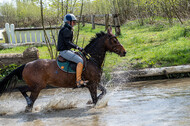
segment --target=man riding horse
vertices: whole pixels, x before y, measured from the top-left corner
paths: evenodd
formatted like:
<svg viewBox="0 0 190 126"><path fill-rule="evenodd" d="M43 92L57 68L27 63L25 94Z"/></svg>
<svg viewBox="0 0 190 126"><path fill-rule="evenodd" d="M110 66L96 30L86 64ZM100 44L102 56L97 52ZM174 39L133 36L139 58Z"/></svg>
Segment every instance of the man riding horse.
<svg viewBox="0 0 190 126"><path fill-rule="evenodd" d="M71 48L78 49L79 51L83 51L83 48L79 47L72 42L73 38L73 26L75 26L77 18L72 14L66 14L64 18L65 25L61 29L59 32L58 39L57 51L59 51L61 56L67 60L77 63L76 72L76 83L78 88L82 86L89 81L84 81L81 79L81 75L83 70L83 59L79 56L73 51L72 52Z"/></svg>

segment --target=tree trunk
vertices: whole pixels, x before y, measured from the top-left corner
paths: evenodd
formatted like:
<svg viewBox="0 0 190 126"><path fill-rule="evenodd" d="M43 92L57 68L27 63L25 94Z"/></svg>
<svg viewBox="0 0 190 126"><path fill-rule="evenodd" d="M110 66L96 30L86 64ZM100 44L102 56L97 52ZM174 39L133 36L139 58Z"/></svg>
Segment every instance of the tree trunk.
<svg viewBox="0 0 190 126"><path fill-rule="evenodd" d="M119 18L119 14L113 14L113 20L115 28L115 32L117 36L121 35L120 25Z"/></svg>
<svg viewBox="0 0 190 126"><path fill-rule="evenodd" d="M53 59L53 53L52 48L46 33L44 23L43 9L43 4L42 0L40 0L41 10L41 17L42 23L44 34L46 44L48 48L48 49L51 59Z"/></svg>
<svg viewBox="0 0 190 126"><path fill-rule="evenodd" d="M137 12L138 20L141 26L144 25L144 22L141 12L142 11L139 0L137 0L138 8L137 7Z"/></svg>
<svg viewBox="0 0 190 126"><path fill-rule="evenodd" d="M63 14L64 10L63 7L64 9L63 5L64 7L63 1L64 0L61 1L62 5L61 7L62 17L62 22L64 18L64 12Z"/></svg>
<svg viewBox="0 0 190 126"><path fill-rule="evenodd" d="M68 4L69 0L67 0L66 3L66 10L65 13L66 11L65 16L68 12Z"/></svg>
<svg viewBox="0 0 190 126"><path fill-rule="evenodd" d="M173 0L170 1L170 0L169 1L171 5L176 16L182 25L183 23L177 12L177 10L175 4ZM172 4L171 2L172 1Z"/></svg>
<svg viewBox="0 0 190 126"><path fill-rule="evenodd" d="M105 14L105 30L107 30L109 25L109 14Z"/></svg>
<svg viewBox="0 0 190 126"><path fill-rule="evenodd" d="M82 22L83 28L85 25L85 17L86 16L82 15Z"/></svg>
<svg viewBox="0 0 190 126"><path fill-rule="evenodd" d="M82 1L80 13L80 16L78 22L78 29L76 41L76 46L78 44L78 40L80 31L80 26L81 20L83 9L83 0Z"/></svg>
<svg viewBox="0 0 190 126"><path fill-rule="evenodd" d="M95 15L91 15L91 17L92 29L95 29L95 22L94 21Z"/></svg>

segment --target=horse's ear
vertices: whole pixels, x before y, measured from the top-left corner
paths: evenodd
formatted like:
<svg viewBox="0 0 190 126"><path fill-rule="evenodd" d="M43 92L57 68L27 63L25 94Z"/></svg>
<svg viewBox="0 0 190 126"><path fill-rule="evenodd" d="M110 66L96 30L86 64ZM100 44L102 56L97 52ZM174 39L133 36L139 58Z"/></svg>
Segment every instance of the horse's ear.
<svg viewBox="0 0 190 126"><path fill-rule="evenodd" d="M107 30L108 35L109 34L112 34L112 27L110 26Z"/></svg>

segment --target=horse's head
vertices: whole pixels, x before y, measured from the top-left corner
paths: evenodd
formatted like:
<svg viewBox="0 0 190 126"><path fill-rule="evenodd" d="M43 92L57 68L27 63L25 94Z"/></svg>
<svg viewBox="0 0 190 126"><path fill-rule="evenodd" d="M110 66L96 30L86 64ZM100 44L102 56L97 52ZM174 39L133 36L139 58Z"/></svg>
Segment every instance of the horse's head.
<svg viewBox="0 0 190 126"><path fill-rule="evenodd" d="M106 47L107 50L111 52L113 52L121 56L121 57L126 55L126 52L124 48L120 43L116 37L112 32L112 28L110 28L112 27L108 28L107 32L108 36L108 38L105 43Z"/></svg>

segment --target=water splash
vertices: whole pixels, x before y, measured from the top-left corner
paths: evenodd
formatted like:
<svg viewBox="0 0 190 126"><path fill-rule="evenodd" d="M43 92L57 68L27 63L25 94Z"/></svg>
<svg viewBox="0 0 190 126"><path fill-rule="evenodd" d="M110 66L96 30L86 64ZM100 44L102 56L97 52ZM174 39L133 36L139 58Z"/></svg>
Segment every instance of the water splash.
<svg viewBox="0 0 190 126"><path fill-rule="evenodd" d="M0 101L0 115L4 115L11 114L19 113L23 111L24 111L25 107L25 103L26 105L24 98L23 99L19 98L16 98L15 100L15 93L11 93L13 94L4 94L0 99L1 103Z"/></svg>
<svg viewBox="0 0 190 126"><path fill-rule="evenodd" d="M38 112L41 111L46 111L44 112L48 111L59 110L69 109L76 108L77 103L73 101L69 101L64 98L55 98L51 100L47 103L47 104L43 106L44 105L39 105L33 109Z"/></svg>
<svg viewBox="0 0 190 126"><path fill-rule="evenodd" d="M98 101L96 105L93 107L97 109L106 107L107 106L108 106L109 99L114 96L114 94L119 92L121 88L122 89L123 88L123 84L127 82L125 81L129 81L127 77L120 76L116 75L112 75L112 79L110 80L105 84L101 83L102 84L103 84L105 88L109 88L108 92L102 99Z"/></svg>
<svg viewBox="0 0 190 126"><path fill-rule="evenodd" d="M113 95L119 91L122 87L121 83L117 83L119 84L116 86L113 85L113 80L112 79L109 81L104 85L105 87L106 88L114 86L114 88L113 89L108 91L108 92L102 99L98 100L97 104L93 107L97 109L103 108L107 106L108 106L109 99L112 97L113 97Z"/></svg>
<svg viewBox="0 0 190 126"><path fill-rule="evenodd" d="M52 95L48 97L46 95L46 99L40 99L41 101L42 102L38 104L34 109L35 112L40 112L38 111L46 112L50 111L59 110L70 109L78 107L79 105L83 103L84 105L84 103L80 96L85 94L82 93L84 92L74 92L76 91L70 92L68 94L68 92L62 89L56 89L56 90L53 96Z"/></svg>

